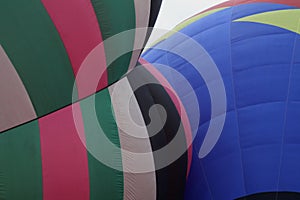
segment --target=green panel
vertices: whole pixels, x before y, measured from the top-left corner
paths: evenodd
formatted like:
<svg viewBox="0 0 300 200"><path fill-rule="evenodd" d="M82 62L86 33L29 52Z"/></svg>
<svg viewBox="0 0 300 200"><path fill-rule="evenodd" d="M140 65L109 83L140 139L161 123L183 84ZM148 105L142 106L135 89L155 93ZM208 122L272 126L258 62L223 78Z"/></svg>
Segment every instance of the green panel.
<svg viewBox="0 0 300 200"><path fill-rule="evenodd" d="M7 1L2 1L0 5L0 43L3 47L11 60L23 82L27 90L39 117L71 103L72 97L72 90L74 82L74 74L68 56L58 33L54 25L43 6L40 0L25 1L21 0L11 0Z"/></svg>
<svg viewBox="0 0 300 200"><path fill-rule="evenodd" d="M35 200L42 200L42 172L40 148L40 139L38 123L39 122L35 121L6 132L5 132L0 135L0 200L18 200L22 199Z"/></svg>
<svg viewBox="0 0 300 200"><path fill-rule="evenodd" d="M300 9L289 9L291 10L286 10L272 11L253 15L242 18L235 20L237 22L252 22L261 23L269 25L277 26L284 29L300 34L299 26L300 22Z"/></svg>
<svg viewBox="0 0 300 200"><path fill-rule="evenodd" d="M91 0L94 7L95 12L97 16L102 35L103 40L104 40L122 32L136 28L135 9L134 0L118 0L120 1L112 0ZM108 83L110 84L114 82L127 72L130 63L132 52L130 52L120 57L108 67ZM131 31L133 32L127 40L123 40L122 43L116 44L109 46L105 45L106 56L107 58L111 56L109 52L116 53L120 49L120 46L126 47L126 49L133 49L134 45L135 35L135 31Z"/></svg>
<svg viewBox="0 0 300 200"><path fill-rule="evenodd" d="M111 105L110 96L108 90L104 90L94 96L89 98L82 101L81 104L82 113L84 124L86 138L87 148L89 149L94 147L99 150L102 155L106 155L106 158L108 158L108 162L114 166L118 166L119 169L122 169L122 158L120 148L120 143L118 131ZM99 161L89 152L88 155L89 168L90 180L90 194L91 200L116 200L123 199L123 172L113 169L105 165ZM103 140L96 137L104 132L105 136L118 148L113 150L105 147ZM93 119L98 117L98 120L96 120L102 128L103 132L101 132L96 128ZM97 117L94 117L93 112L95 107ZM96 105L94 107L93 103L94 101L93 97L95 97L95 101Z"/></svg>

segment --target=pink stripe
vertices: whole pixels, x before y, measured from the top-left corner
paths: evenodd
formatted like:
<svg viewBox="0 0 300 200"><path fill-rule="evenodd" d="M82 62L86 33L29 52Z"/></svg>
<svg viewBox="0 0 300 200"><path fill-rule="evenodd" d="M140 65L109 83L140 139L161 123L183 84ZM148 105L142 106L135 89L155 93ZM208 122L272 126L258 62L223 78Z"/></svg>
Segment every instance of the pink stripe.
<svg viewBox="0 0 300 200"><path fill-rule="evenodd" d="M188 150L188 160L187 177L188 177L190 170L192 159L192 133L188 117L185 109L181 101L176 92L172 87L167 80L158 70L145 60L141 58L139 61L156 79L160 82L165 89L167 93L168 93L175 105L178 111L178 112L181 116L181 120L182 120L186 136L187 144L189 145Z"/></svg>
<svg viewBox="0 0 300 200"><path fill-rule="evenodd" d="M83 132L83 121L76 118L76 127L75 125L72 113L72 107L76 113L80 113L80 106L77 104L58 111L39 120L40 130L43 179L43 200L61 200L72 199L89 200L89 177L87 153L85 148L79 137L78 132ZM77 128L82 130L76 130Z"/></svg>
<svg viewBox="0 0 300 200"><path fill-rule="evenodd" d="M84 60L91 51L98 45L103 41L97 18L92 5L89 0L42 0L42 2L54 23L57 29L64 44L72 65L75 76L77 76L79 70ZM106 68L106 61L104 47L102 44L102 55L98 55L99 62L97 67L103 69L103 76L98 77L99 84L97 89L103 88L108 85L108 80ZM91 84L87 84L88 80L76 79L77 83L79 98L83 98L89 95L86 91L91 91L91 89L85 87L92 87Z"/></svg>

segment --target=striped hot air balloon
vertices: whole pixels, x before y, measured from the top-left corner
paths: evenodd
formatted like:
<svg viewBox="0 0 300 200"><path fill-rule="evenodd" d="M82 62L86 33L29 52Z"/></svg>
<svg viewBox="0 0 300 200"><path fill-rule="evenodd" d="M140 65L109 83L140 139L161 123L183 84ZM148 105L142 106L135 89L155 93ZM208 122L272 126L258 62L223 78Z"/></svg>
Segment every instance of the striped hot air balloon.
<svg viewBox="0 0 300 200"><path fill-rule="evenodd" d="M83 62L93 49L107 39L128 30L143 27L153 26L160 6L161 1L157 0L152 1L148 0L142 4L138 1L130 0L116 2L108 0L87 0L51 1L45 0L28 2L15 0L1 3L1 30L0 34L1 54L1 88L3 96L0 103L7 106L1 106L1 120L0 131L4 130L33 119L47 114L72 103L73 84ZM140 52L134 51L122 56L108 66L106 61L111 51L116 51L121 48L134 49L134 46L143 46L135 42L146 41L147 35L139 35L135 39L135 31L131 31L127 37L127 41L109 46L105 43L99 47L98 59L96 68L101 68L102 72L97 90L103 89L117 80L136 64ZM89 83L89 79L85 76L86 80L76 79L77 100L92 94Z"/></svg>
<svg viewBox="0 0 300 200"><path fill-rule="evenodd" d="M186 141L186 133L188 129L188 123L184 123L183 116L176 106L177 101L168 94L166 89L143 67L136 68L127 76L111 86L85 99L43 117L34 120L25 124L1 133L0 138L0 159L1 163L0 172L1 189L0 195L1 199L134 199L182 199L184 194L184 188L188 167L188 157ZM162 162L166 155L158 152L172 141L176 136L178 141L165 152L171 155L173 148L182 149L180 154L164 166ZM149 124L156 118L165 118L159 109L154 107L149 117L149 110L156 104L163 106L168 117L157 132L154 132ZM145 80L149 84L144 84Z"/></svg>
<svg viewBox="0 0 300 200"><path fill-rule="evenodd" d="M300 199L300 129L299 125L300 107L300 64L300 2L296 0L232 0L216 6L187 20L175 28L176 33L172 32L164 37L142 56L152 64L152 68L162 75L170 84L177 93L186 109L194 135L192 164L185 191L185 199L221 199L273 199ZM193 88L197 96L200 113L200 121L195 121L194 107L190 106L189 94L175 76L174 70L185 77ZM215 99L220 93L222 86L212 72L215 67L221 78L225 91L225 101L221 98ZM219 135L216 127L220 125L224 126ZM227 109L223 110L222 105L224 101ZM188 43L196 44L196 49ZM165 67L172 67L173 71ZM209 132L210 126L214 130Z"/></svg>
<svg viewBox="0 0 300 200"><path fill-rule="evenodd" d="M161 0L124 0L120 1L104 0L52 0L32 1L11 0L0 2L0 93L0 199L15 200L23 199L38 200L76 200L99 199L103 200L126 199L170 199L183 198L189 160L185 140L189 125L179 110L177 101L145 68L140 67L126 75L136 64L142 47L147 40L150 32L138 32L137 28L153 26L161 4ZM171 163L163 163L165 155L158 152L174 138L176 133L178 141L175 148L183 150ZM156 132L151 129L152 120L165 118L165 122ZM110 64L111 55L121 54ZM132 50L121 55L123 49ZM171 145L171 149L164 153L170 153L175 147ZM115 37L114 42L104 42ZM164 111L154 105L160 104ZM127 32L125 40L122 33Z"/></svg>

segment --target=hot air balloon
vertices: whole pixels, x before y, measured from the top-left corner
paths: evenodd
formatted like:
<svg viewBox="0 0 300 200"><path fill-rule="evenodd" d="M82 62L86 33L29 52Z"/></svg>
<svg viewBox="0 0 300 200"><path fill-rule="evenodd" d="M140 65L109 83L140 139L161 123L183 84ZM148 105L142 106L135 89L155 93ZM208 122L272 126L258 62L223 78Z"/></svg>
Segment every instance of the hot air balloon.
<svg viewBox="0 0 300 200"><path fill-rule="evenodd" d="M182 123L182 118L174 100L164 87L148 72L142 66L126 75L137 63L141 48L148 39L150 31L138 32L136 28L150 27L154 25L161 2L160 0L145 1L133 0L112 1L108 0L96 0L88 1L76 0L58 1L54 0L30 1L11 0L0 3L1 18L0 45L0 95L0 199L37 199L65 200L108 199L166 199L174 197L183 197L185 181L187 175L188 155L186 151L186 144L182 145L183 152L170 165L158 166L163 157L156 151L169 143L178 131L178 147L185 141L186 123ZM166 115L165 122L155 135L151 135L151 119L162 118ZM113 54L117 54L122 49L131 49L126 54L122 54L112 62L108 62ZM165 108L163 112L152 106L158 104ZM112 42L104 42L116 36L117 39ZM122 32L126 32L126 40L122 39ZM143 85L145 79L149 84Z"/></svg>
<svg viewBox="0 0 300 200"><path fill-rule="evenodd" d="M89 1L50 1L46 0L33 2L29 4L17 0L1 4L1 22L2 26L0 34L1 40L1 57L5 65L11 65L10 69L6 67L2 73L12 82L8 82L1 77L6 84L1 85L15 85L15 93L19 93L25 99L23 104L10 101L18 112L19 120L14 117L17 122L10 122L9 116L5 115L0 130L4 130L17 124L23 122L45 115L71 103L74 82L82 64L90 52L102 42L115 35L135 28L152 26L157 16L161 1L147 1L141 6L139 2L129 0L116 3L112 1L101 0ZM110 52L125 47L133 50L137 39L141 40L141 38L136 38L133 30L128 36L128 40L112 46L101 45L99 56L99 68L103 69L97 90L103 89L117 80L127 72L129 68L137 63L136 52L131 52L119 58L113 63L107 66L106 60ZM93 93L87 87L89 80L77 80L76 84L79 100ZM8 94L11 89L8 87L3 89ZM11 107L9 112L14 115ZM29 97L32 103L27 102ZM17 104L21 108L16 108Z"/></svg>
<svg viewBox="0 0 300 200"><path fill-rule="evenodd" d="M148 51L143 56L161 76L168 81L181 100L186 110L193 132L193 154L191 167L185 191L185 199L189 200L224 199L300 199L300 135L299 118L300 114L299 93L300 73L299 68L300 52L300 2L295 0L284 1L280 0L253 0L249 1L237 0L232 0L211 8L187 20L175 28L175 33L171 32L160 40ZM194 106L190 107L189 91L185 91L183 86L174 75L174 71L183 75L192 87L197 96L200 113L200 120L195 122ZM222 84L225 91L225 98L215 98L222 93ZM223 126L222 131L218 134L217 126Z"/></svg>

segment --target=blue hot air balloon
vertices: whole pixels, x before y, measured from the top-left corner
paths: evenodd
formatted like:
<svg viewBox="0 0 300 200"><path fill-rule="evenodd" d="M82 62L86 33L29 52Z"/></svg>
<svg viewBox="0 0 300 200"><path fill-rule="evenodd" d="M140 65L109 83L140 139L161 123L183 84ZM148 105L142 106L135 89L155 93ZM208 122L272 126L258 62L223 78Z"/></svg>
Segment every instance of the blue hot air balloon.
<svg viewBox="0 0 300 200"><path fill-rule="evenodd" d="M300 2L295 0L284 1L280 0L273 0L264 1L260 0L246 1L229 1L214 7L191 18L176 27L177 33L171 33L159 40L151 49L144 53L143 58L152 64L152 68L158 71L169 83L180 98L185 108L191 125L193 136L193 154L191 167L185 190L185 199L189 200L208 199L222 200L235 199L300 199L300 65ZM197 97L197 107L191 105L190 92L184 91L186 87L176 78L179 72L190 84ZM200 109L200 120L195 120L195 113L195 109ZM225 92L222 99L222 86ZM188 43L197 44L195 48ZM220 133L217 126L222 126ZM217 72L212 71L217 68Z"/></svg>

